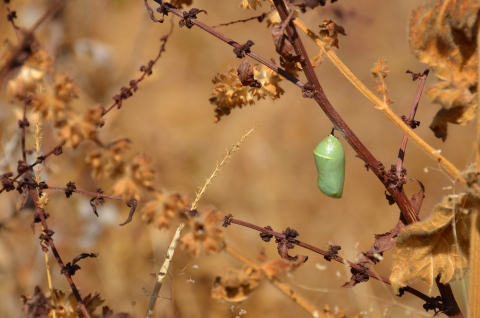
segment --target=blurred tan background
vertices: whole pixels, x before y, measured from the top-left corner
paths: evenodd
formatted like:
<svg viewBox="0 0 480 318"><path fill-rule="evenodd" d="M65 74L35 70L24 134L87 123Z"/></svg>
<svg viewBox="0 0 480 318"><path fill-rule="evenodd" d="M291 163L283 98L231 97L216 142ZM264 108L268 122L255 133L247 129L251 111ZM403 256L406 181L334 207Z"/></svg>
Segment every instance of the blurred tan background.
<svg viewBox="0 0 480 318"><path fill-rule="evenodd" d="M258 123L259 127L223 169L200 202L200 210L213 203L222 213L282 232L287 226L299 230L301 240L326 250L328 242L343 246L340 254L350 260L373 244L373 234L387 232L395 225L399 214L398 208L387 204L382 186L344 141L347 159L346 180L343 199L337 200L326 197L318 190L312 150L331 130L332 125L313 100L302 98L300 90L288 82L280 83L287 93L278 101L263 100L250 107L234 110L217 124L213 124L214 108L209 102L213 76L241 63L232 52L232 48L197 28L178 28L178 19L174 17L175 28L166 46L166 51L153 69L153 75L139 84L139 90L118 109L107 115L105 127L99 131L104 142L127 136L134 143L130 156L142 151L153 157L158 175L155 188L194 194L229 147L246 131ZM142 1L97 1L70 1L61 13L41 27L37 34L39 40L55 59L55 72L66 72L81 88L79 107L85 109L96 104L111 105L111 97L140 74L138 68L157 55L160 37L170 30L170 16L163 25L149 19ZM136 317L143 317L149 298L141 288L151 291L155 280L149 275L159 268L172 237L173 231L159 231L141 221L138 214L128 226L117 226L127 217L128 207L109 201L99 209L99 219L92 213L87 199L77 195L67 201L62 193L50 193L49 224L56 233L54 239L65 263L82 252L100 252L99 258L80 261L81 270L73 277L82 294L98 292L112 310L129 312ZM418 1L342 0L299 16L315 31L325 18L344 26L348 36L340 38L339 58L371 89L375 86L369 70L380 57L386 57L391 70L386 80L393 102L391 106L398 115L408 114L417 84L405 70L420 72L425 68L409 51L407 25L410 11L418 5ZM339 288L349 277L349 270L338 263L328 263L320 256L296 247L291 254L306 254L310 259L285 282L320 309L326 304L352 314L362 313L367 317L427 317L420 300L407 294L401 298L394 296L389 287L373 280L350 289ZM241 268L242 264L225 253L194 258L177 249L162 295L166 298L157 305L154 317L234 317L228 304L213 300L210 296L212 283L226 266ZM0 317L21 317L19 295L32 293L35 284L48 291L43 254L38 245L38 230L33 236L30 227L33 210L25 209L7 223L7 229L0 231ZM316 72L330 101L366 146L387 168L395 163L402 134L325 59ZM466 168L473 159L474 126L449 126L449 137L445 143L435 137L428 127L438 107L423 97L416 118L422 123L416 132L460 169ZM405 164L409 177L419 179L427 188L420 218L425 218L444 194L463 191L411 142L407 148ZM112 182L94 182L84 161L87 142L75 150L64 150L63 156L48 158L46 181L51 186L63 186L69 181L75 181L78 188L93 191L100 185L107 193ZM246 317L308 317L307 313L265 280L244 303L234 305L247 311ZM7 103L6 93L2 88L0 103L2 172L14 170L19 157L19 132L16 121L21 105ZM258 11L244 11L238 7L240 1L195 0L193 6L209 12L198 17L209 26L245 18L270 10L267 1ZM217 29L242 44L250 39L255 43L253 50L265 57L278 59L273 47L269 28L255 21ZM262 242L255 231L232 225L224 231L227 242L255 260L261 248L265 248L270 260L278 258L275 244ZM51 1L11 1L11 8L17 11L19 26L28 27L43 13ZM0 195L0 220L9 217L16 208L20 195L13 191ZM70 288L51 258L54 286L66 292ZM11 27L3 17L0 21L0 39L17 43ZM48 151L56 142L50 126L44 125L44 150ZM390 256L387 252L384 261L372 269L384 276L389 276ZM464 282L452 284L459 303L464 308ZM304 37L311 57L318 53L317 48ZM409 196L418 190L414 184L407 184L406 189ZM417 282L413 286L428 294L428 287ZM432 73L426 85L436 82ZM0 16L6 16L5 8L0 6Z"/></svg>

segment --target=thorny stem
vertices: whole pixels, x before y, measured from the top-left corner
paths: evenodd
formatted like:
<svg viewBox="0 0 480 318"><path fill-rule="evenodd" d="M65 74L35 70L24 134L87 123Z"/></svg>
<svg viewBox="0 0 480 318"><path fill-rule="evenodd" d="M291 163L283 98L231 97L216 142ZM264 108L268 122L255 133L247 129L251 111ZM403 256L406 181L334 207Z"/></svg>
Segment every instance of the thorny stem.
<svg viewBox="0 0 480 318"><path fill-rule="evenodd" d="M413 122L423 90L428 76L429 70L427 69L419 76L419 80L409 116L406 120L408 123ZM396 167L396 173L398 178L402 178L402 173L403 163L404 159L408 140L408 136L404 134L402 140L398 156Z"/></svg>
<svg viewBox="0 0 480 318"><path fill-rule="evenodd" d="M319 317L318 309L312 304L298 294L287 285L276 278L275 276L271 277L265 277L277 288L301 307L305 310L313 317ZM252 260L236 249L226 243L224 250L234 257L257 271L262 271L262 267L253 260Z"/></svg>
<svg viewBox="0 0 480 318"><path fill-rule="evenodd" d="M16 17L16 12L11 10L10 7L9 1L6 1L4 0L4 3L7 13L8 20L11 22L12 26L17 38L17 40L20 40L19 29L19 27L15 25L15 21L14 20Z"/></svg>
<svg viewBox="0 0 480 318"><path fill-rule="evenodd" d="M168 34L161 37L162 44L155 59L150 61L148 67L143 68L143 73L138 79L131 81L129 86L126 91L122 92L121 99L116 99L114 103L107 109L102 112L102 116L106 115L110 111L115 107L120 107L120 103L130 95L135 91L137 90L138 83L142 81L147 76L151 75L151 69L160 58L162 54L165 50L165 46L169 37L173 31L173 21L171 27L171 28ZM126 94L127 97L123 98Z"/></svg>
<svg viewBox="0 0 480 318"><path fill-rule="evenodd" d="M311 245L298 240L294 240L296 241L291 241L292 243L322 255L327 256L332 259L342 264L346 265L359 271L365 272L370 277L380 281L387 284L392 285L389 279L380 275L357 264L351 262L337 255L333 255L326 251ZM235 219L231 216L227 216L228 220L228 224L235 224L243 226L264 233L269 234L277 238L285 239L287 237L282 233L276 232L241 220ZM407 286L407 287L402 288L402 291L408 292L414 295L427 302L431 302L431 298L419 291L411 287Z"/></svg>
<svg viewBox="0 0 480 318"><path fill-rule="evenodd" d="M215 26L212 26L212 28L215 28L223 26L227 26L238 23L244 23L255 19L259 21L260 22L262 22L265 17L272 12L273 8L271 11L265 12L260 15L245 19L233 21L227 23L223 23Z"/></svg>
<svg viewBox="0 0 480 318"><path fill-rule="evenodd" d="M65 276L76 299L78 303L78 307L86 318L91 318L86 308L82 298L72 278L68 272L64 270L66 268L54 244L53 240L50 236L47 243L51 249L58 264L62 272ZM35 191L31 188L30 193L36 207L37 212L40 218L44 231L49 231L48 225L44 216L43 211L38 205L37 199Z"/></svg>
<svg viewBox="0 0 480 318"><path fill-rule="evenodd" d="M26 171L19 173L10 181L14 182L26 172L30 170L32 168L41 163L47 158L56 152L60 149L61 151L62 146L65 145L66 141L63 141L58 145L53 148L53 149L43 156L38 158L37 159L35 162L30 165L28 165ZM5 187L2 187L2 189L0 189L0 193L2 193L5 189Z"/></svg>
<svg viewBox="0 0 480 318"><path fill-rule="evenodd" d="M268 67L288 80L297 86L303 88L304 84L298 79L286 71L276 65L272 62L253 52L246 52L246 54L255 60ZM191 22L203 30L218 38L220 40L236 48L242 48L242 45L230 38L215 30L211 27L195 19L191 19ZM180 10L174 9L170 9L169 13L170 12L179 17L183 19L183 14Z"/></svg>
<svg viewBox="0 0 480 318"><path fill-rule="evenodd" d="M122 196L115 196L107 194L87 191L75 189L70 189L59 187L50 187L43 189L43 191L48 190L64 192L68 190L72 192L77 193L88 196L100 197L112 199L117 200L123 200ZM143 202L139 200L138 202Z"/></svg>

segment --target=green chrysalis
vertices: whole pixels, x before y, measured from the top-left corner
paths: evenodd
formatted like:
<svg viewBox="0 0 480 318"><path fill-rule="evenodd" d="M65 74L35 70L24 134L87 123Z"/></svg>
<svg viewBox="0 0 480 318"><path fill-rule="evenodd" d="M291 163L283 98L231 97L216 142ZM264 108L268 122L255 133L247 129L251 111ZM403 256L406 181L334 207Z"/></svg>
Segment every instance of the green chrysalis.
<svg viewBox="0 0 480 318"><path fill-rule="evenodd" d="M314 150L314 157L318 174L318 178L317 183L318 187L326 196L334 198L341 198L343 191L345 175L345 155L343 147L340 141L333 134L333 128L331 134L319 143Z"/></svg>

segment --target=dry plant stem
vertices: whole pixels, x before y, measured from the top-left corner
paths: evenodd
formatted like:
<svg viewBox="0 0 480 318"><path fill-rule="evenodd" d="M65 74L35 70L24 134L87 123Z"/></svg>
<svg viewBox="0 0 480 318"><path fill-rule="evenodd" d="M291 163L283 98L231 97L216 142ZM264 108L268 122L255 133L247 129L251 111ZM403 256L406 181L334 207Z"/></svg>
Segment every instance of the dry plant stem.
<svg viewBox="0 0 480 318"><path fill-rule="evenodd" d="M120 196L115 196L107 194L87 191L75 189L70 189L58 187L50 187L50 186L47 188L42 190L44 191L48 190L55 191L64 192L68 190L69 191L80 194L88 196L99 197L107 198L117 200L122 200L124 199ZM139 202L144 202L142 201L136 201Z"/></svg>
<svg viewBox="0 0 480 318"><path fill-rule="evenodd" d="M161 38L162 44L159 50L157 55L150 66L144 70L142 75L135 81L131 81L129 86L127 89L126 93L130 94L133 91L135 91L137 86L139 82L143 81L145 77L146 76L151 74L151 69L160 58L162 54L165 50L165 46L167 41L169 37L173 31L173 22L172 24L169 33ZM115 107L119 105L120 100L116 100L109 108L103 111L102 116L103 116L113 109Z"/></svg>
<svg viewBox="0 0 480 318"><path fill-rule="evenodd" d="M377 109L381 110L387 117L391 121L422 150L435 161L450 175L454 178L464 183L466 181L459 174L459 170L454 165L441 155L413 131L384 103L359 80L355 76L342 62L333 51L325 47L325 46L319 37L310 30L300 19L296 18L292 22L297 26L313 40L326 54L332 62L347 79L368 99L373 102Z"/></svg>
<svg viewBox="0 0 480 318"><path fill-rule="evenodd" d="M334 260L344 265L346 265L359 271L363 271L371 277L384 283L391 285L391 283L389 279L373 272L357 264L351 262L339 256L335 255L331 255L331 253L311 245L295 239L292 243L312 251L319 254L330 257ZM253 224L230 217L228 220L229 224L235 224L250 228L258 231L264 233L272 235L279 238L285 238L285 234L269 230L263 227L258 226ZM401 289L405 292L408 292L418 297L427 302L431 302L431 298L417 290L408 286Z"/></svg>
<svg viewBox="0 0 480 318"><path fill-rule="evenodd" d="M290 288L290 287L274 277L270 278L266 277L275 287L281 291L295 302L305 310L313 317L319 317L319 313L317 308L302 297ZM234 257L241 261L247 265L258 271L262 271L262 267L252 260L231 246L226 243L224 250Z"/></svg>
<svg viewBox="0 0 480 318"><path fill-rule="evenodd" d="M418 83L417 88L414 99L412 105L409 117L407 119L408 122L412 122L414 120L416 112L418 108L419 101L425 85L428 75L429 71L427 68L419 78L419 82ZM404 134L402 140L398 156L396 167L396 173L398 178L401 178L402 171L404 158L405 156L406 148L408 140L408 136Z"/></svg>
<svg viewBox="0 0 480 318"><path fill-rule="evenodd" d="M86 318L91 318L86 308L82 298L72 278L66 270L64 272L65 266L54 244L53 239L50 238L48 241L48 244L51 249L58 264L63 274L66 278L78 303L78 307ZM34 190L30 190L30 194L33 200L36 207L37 212L41 220L41 223L45 231L48 231L48 225L44 216L41 208L38 207L38 204L36 194Z"/></svg>
<svg viewBox="0 0 480 318"><path fill-rule="evenodd" d="M43 156L42 157L41 159L37 158L37 160L32 164L26 167L29 168L24 172L18 173L12 180L12 182L16 181L19 177L21 177L24 173L42 162L47 158L53 154L60 148L64 145L65 145L66 141L63 141L58 145L53 148L53 149ZM5 189L6 188L1 188L0 191L1 194Z"/></svg>
<svg viewBox="0 0 480 318"><path fill-rule="evenodd" d="M478 214L478 208L476 213L472 217L470 243L470 253L469 276L468 305L469 317L480 317L480 236L480 218ZM478 114L478 106L477 107L477 133L476 154L476 171L480 172L480 117ZM480 24L477 33L477 73L478 77L477 86L480 81ZM477 93L477 106L480 105L480 94ZM476 188L478 194L478 187L477 189Z"/></svg>
<svg viewBox="0 0 480 318"><path fill-rule="evenodd" d="M262 19L272 12L272 10L269 11L264 13L260 15L245 19L233 21L227 23L223 23L215 26L212 26L212 28L215 28L223 26L227 26L232 25L238 23L245 23L249 21Z"/></svg>
<svg viewBox="0 0 480 318"><path fill-rule="evenodd" d="M25 165L27 164L26 155L26 125L25 127L26 113L27 106L29 103L29 99L27 98L25 98L23 102L23 115L22 119L23 123L22 126L21 143L22 155L23 161Z"/></svg>
<svg viewBox="0 0 480 318"><path fill-rule="evenodd" d="M255 60L268 67L282 76L297 86L303 88L304 84L298 79L293 76L292 75L276 65L272 62L253 52L244 52L249 56ZM191 19L191 22L203 30L207 32L221 40L226 43L236 48L242 48L242 45L230 38L215 30L211 27L195 19ZM170 12L183 19L183 15L182 11L175 9L170 9L169 13Z"/></svg>
<svg viewBox="0 0 480 318"><path fill-rule="evenodd" d="M158 296L164 280L168 272L169 267L174 254L175 249L179 241L181 232L185 225L182 222L177 228L176 232L168 249L165 258L165 260L162 266L157 275L157 279L153 290L151 296L145 316L145 318L149 318L152 316L155 305L157 301Z"/></svg>
<svg viewBox="0 0 480 318"><path fill-rule="evenodd" d="M35 121L34 140L35 138L35 153L36 157L41 156L41 148L42 136L41 127L40 114L38 114L37 118ZM53 286L50 267L49 262L49 258L48 253L44 253L45 267L47 277L48 287L50 291L50 296L53 302L56 302L55 296L53 290ZM38 185L41 181L41 173L42 171L40 163L36 168L35 180ZM56 318L56 311L52 311L53 318ZM39 188L36 189L36 194L39 195ZM42 224L42 231L45 230ZM26 115L24 111L24 119ZM25 152L24 148L21 150Z"/></svg>
<svg viewBox="0 0 480 318"><path fill-rule="evenodd" d="M28 29L27 33L32 33L44 22L49 18L53 16L64 7L68 0L59 0L49 7L47 11L40 17L30 29Z"/></svg>
<svg viewBox="0 0 480 318"><path fill-rule="evenodd" d="M259 126L257 125L251 129L244 134L233 146L230 150L228 150L220 162L216 166L214 170L210 176L205 182L202 188L199 188L199 190L196 194L196 197L191 206L190 210L196 210L198 202L212 181L218 174L224 164L226 164L228 159L232 157L233 153L239 149L241 144L245 141L248 136Z"/></svg>
<svg viewBox="0 0 480 318"><path fill-rule="evenodd" d="M15 22L13 18L10 21L12 25L12 26L17 38L17 40L20 40L19 29L19 27L15 25ZM11 8L10 10L10 5L8 1L4 1L4 5L6 9L7 13L7 17L11 15L12 13Z"/></svg>

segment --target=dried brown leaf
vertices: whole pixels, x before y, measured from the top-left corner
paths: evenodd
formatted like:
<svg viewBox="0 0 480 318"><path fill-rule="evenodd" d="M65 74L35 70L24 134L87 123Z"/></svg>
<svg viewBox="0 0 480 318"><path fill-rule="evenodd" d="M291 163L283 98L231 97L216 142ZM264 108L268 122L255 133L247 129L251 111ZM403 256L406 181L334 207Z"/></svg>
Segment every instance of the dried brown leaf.
<svg viewBox="0 0 480 318"><path fill-rule="evenodd" d="M365 252L361 252L357 258L357 263L364 264L370 263L371 264L376 264L379 260L379 256L382 256L382 253L394 247L397 237L401 230L405 225L399 220L394 228L388 232L383 234L375 234L375 240L372 246Z"/></svg>
<svg viewBox="0 0 480 318"><path fill-rule="evenodd" d="M238 67L237 72L239 79L241 82L243 86L257 87L257 88L261 87L261 83L254 79L254 73L253 68L249 62L245 59L244 59L241 65Z"/></svg>
<svg viewBox="0 0 480 318"><path fill-rule="evenodd" d="M227 268L224 274L221 276L216 277L212 290L212 296L214 299L232 302L240 302L246 299L258 286L264 273L247 266L240 270Z"/></svg>
<svg viewBox="0 0 480 318"><path fill-rule="evenodd" d="M243 86L236 69L232 67L229 68L226 74L218 74L213 80L214 88L212 92L212 97L209 99L211 104L215 105L215 114L214 121L218 122L222 116L229 115L232 109L255 104L255 97L259 100L264 99L268 96L273 100L278 99L285 91L277 84L284 79L268 68L262 65L254 65L254 79L262 84L260 88Z"/></svg>
<svg viewBox="0 0 480 318"><path fill-rule="evenodd" d="M319 25L320 29L320 37L326 45L331 46L329 47L337 49L339 48L338 41L338 34L340 34L346 36L345 30L342 26L338 25L331 20L325 20L324 19L323 24Z"/></svg>
<svg viewBox="0 0 480 318"><path fill-rule="evenodd" d="M468 266L470 230L471 215L476 212L479 200L471 195L463 193L458 195L446 196L442 202L436 206L430 216L424 221L411 224L403 228L397 239L392 255L394 259L390 278L394 291L398 294L400 288L417 279L422 280L431 287L436 277L440 275L440 283L448 283L460 279L464 276Z"/></svg>
<svg viewBox="0 0 480 318"><path fill-rule="evenodd" d="M224 234L222 226L225 217L218 211L214 207L210 206L204 212L200 213L200 216L192 219L189 228L191 230L180 238L180 245L182 249L187 251L195 256L199 256L202 250L207 254L217 253L223 249L225 245L224 238Z"/></svg>
<svg viewBox="0 0 480 318"><path fill-rule="evenodd" d="M478 12L480 8L480 2L473 0L457 1L429 0L412 12L410 20L410 45L419 60L429 65L429 66L441 81L426 90L426 94L436 103L443 107L435 117L430 127L434 132L436 137L445 140L447 136L447 123L465 125L475 116L477 105L477 70L476 37L478 21Z"/></svg>
<svg viewBox="0 0 480 318"><path fill-rule="evenodd" d="M117 196L122 196L125 201L127 201L134 197L138 201L145 190L150 191L152 190L152 183L156 176L156 172L153 166L152 160L144 153L140 153L134 157L130 163L125 166L124 172L120 179L117 180L111 189L112 195Z"/></svg>
<svg viewBox="0 0 480 318"><path fill-rule="evenodd" d="M263 264L262 263L262 268L267 278L271 279L280 275L285 275L292 272L303 264L304 264L304 258L300 257L295 261L290 261L283 259L276 259Z"/></svg>

